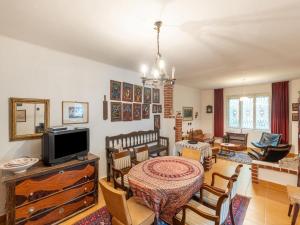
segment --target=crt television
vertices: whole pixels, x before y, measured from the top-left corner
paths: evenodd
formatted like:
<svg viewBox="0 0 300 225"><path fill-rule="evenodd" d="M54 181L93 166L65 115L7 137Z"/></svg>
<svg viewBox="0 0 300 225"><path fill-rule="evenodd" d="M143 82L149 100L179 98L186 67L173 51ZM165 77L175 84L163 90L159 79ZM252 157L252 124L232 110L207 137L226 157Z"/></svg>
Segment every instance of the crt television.
<svg viewBox="0 0 300 225"><path fill-rule="evenodd" d="M42 158L45 164L50 166L68 161L75 158L83 158L88 155L89 149L89 128L78 128L73 130L53 131L48 132L43 135L42 142Z"/></svg>

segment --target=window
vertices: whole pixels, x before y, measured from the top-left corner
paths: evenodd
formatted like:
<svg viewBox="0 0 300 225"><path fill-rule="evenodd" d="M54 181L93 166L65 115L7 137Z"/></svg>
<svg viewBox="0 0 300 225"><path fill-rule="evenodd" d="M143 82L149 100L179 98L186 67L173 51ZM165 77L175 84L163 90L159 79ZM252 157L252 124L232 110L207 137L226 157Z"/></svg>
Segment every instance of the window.
<svg viewBox="0 0 300 225"><path fill-rule="evenodd" d="M268 130L270 126L270 111L269 107L270 107L269 99L270 99L268 95L249 95L251 96L241 97L242 96L229 97L227 106L228 118L228 124L229 128L246 129L253 129Z"/></svg>

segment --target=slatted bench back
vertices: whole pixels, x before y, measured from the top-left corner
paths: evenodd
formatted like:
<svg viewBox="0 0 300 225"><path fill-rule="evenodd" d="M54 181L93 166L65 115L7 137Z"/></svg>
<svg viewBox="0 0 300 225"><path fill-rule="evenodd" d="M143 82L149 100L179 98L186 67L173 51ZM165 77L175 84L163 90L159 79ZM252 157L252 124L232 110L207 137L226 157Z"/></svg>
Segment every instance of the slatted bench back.
<svg viewBox="0 0 300 225"><path fill-rule="evenodd" d="M122 148L124 149L131 148L148 144L154 143L158 144L159 142L159 131L151 130L147 131L143 131L133 132L126 134L122 134L115 136L106 137L106 149L114 149L121 144Z"/></svg>

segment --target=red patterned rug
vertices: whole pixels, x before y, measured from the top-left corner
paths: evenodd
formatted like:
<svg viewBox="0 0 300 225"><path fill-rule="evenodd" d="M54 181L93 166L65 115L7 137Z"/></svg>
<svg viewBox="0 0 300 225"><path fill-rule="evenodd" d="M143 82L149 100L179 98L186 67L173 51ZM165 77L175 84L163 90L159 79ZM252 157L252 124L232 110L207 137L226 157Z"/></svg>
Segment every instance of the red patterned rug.
<svg viewBox="0 0 300 225"><path fill-rule="evenodd" d="M111 217L106 207L104 207L100 209L81 220L74 224L75 225L111 225ZM243 223L250 199L250 198L244 196L238 195L237 195L233 203L233 212L235 219L235 224L238 225L242 225ZM230 225L232 224L230 218L231 217L227 217L226 225ZM161 225L167 225L164 221L159 221L158 224Z"/></svg>

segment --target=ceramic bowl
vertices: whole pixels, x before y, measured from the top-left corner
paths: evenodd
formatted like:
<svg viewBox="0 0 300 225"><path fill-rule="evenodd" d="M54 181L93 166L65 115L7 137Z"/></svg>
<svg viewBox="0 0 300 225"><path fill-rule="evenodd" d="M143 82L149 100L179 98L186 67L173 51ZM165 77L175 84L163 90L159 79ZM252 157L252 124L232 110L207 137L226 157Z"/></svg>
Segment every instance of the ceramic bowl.
<svg viewBox="0 0 300 225"><path fill-rule="evenodd" d="M20 158L18 159L14 159L9 161L2 164L0 164L0 169L5 170L3 171L8 171L18 174L16 173L21 173L26 172L27 169L39 161L39 159L37 158Z"/></svg>

